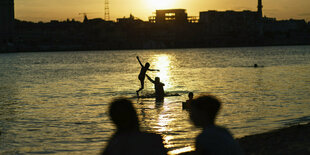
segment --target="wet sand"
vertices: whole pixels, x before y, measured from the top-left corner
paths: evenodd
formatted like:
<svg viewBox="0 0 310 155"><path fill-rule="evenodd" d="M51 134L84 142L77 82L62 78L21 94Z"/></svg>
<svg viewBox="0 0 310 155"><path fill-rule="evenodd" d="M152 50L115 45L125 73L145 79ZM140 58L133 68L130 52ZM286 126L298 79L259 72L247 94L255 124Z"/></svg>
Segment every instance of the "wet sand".
<svg viewBox="0 0 310 155"><path fill-rule="evenodd" d="M276 130L265 133L254 135L248 136L238 139L240 145L243 149L246 154L293 154L297 155L310 154L310 123L306 124L296 125L289 127Z"/></svg>

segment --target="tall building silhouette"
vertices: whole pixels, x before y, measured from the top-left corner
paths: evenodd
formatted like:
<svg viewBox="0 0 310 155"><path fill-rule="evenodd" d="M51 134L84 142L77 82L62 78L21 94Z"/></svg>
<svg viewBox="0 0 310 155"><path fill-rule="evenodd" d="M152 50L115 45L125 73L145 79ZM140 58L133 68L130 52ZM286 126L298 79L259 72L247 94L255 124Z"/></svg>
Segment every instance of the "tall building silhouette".
<svg viewBox="0 0 310 155"><path fill-rule="evenodd" d="M0 36L1 42L5 42L12 41L14 25L14 19L15 15L14 10L14 0L1 0L0 3Z"/></svg>
<svg viewBox="0 0 310 155"><path fill-rule="evenodd" d="M258 4L257 9L258 7L257 14L258 12L258 17L261 18L263 17L262 11L263 5L262 4L262 0L258 0Z"/></svg>

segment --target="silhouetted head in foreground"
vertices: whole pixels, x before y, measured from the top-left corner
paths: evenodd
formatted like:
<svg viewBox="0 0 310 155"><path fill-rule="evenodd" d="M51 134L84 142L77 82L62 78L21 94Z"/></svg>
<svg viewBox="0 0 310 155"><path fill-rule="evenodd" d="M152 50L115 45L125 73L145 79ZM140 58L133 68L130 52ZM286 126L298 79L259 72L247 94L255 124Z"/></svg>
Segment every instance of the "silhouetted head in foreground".
<svg viewBox="0 0 310 155"><path fill-rule="evenodd" d="M258 67L258 65L256 64L254 64L254 67Z"/></svg>
<svg viewBox="0 0 310 155"><path fill-rule="evenodd" d="M211 95L205 95L197 98L192 101L191 106L190 118L194 124L195 125L199 127L203 127L203 128L209 125L214 125L216 117L221 107L221 102L215 97Z"/></svg>
<svg viewBox="0 0 310 155"><path fill-rule="evenodd" d="M221 108L221 102L215 97L211 95L206 95L193 99L191 106L190 117L193 122L195 126L203 128L202 132L196 137L195 148L196 146L195 154L203 155L208 154L227 155L225 154L235 155L239 155L243 154L241 149L238 143L234 139L231 133L225 128L216 125L215 120L218 113Z"/></svg>
<svg viewBox="0 0 310 155"><path fill-rule="evenodd" d="M168 153L164 146L162 136L152 133L140 131L139 127L139 123L136 111L131 101L127 99L123 98L119 98L114 100L110 105L109 110L109 114L112 120L115 124L117 128L117 132L113 134L105 148L102 151L102 155L160 155L164 155Z"/></svg>
<svg viewBox="0 0 310 155"><path fill-rule="evenodd" d="M137 114L135 108L134 108L132 103L130 100L123 98L118 98L120 99L115 99L110 105L109 110L109 114L111 119L116 126L118 131L119 132L126 131L130 131L139 130L139 122Z"/></svg>

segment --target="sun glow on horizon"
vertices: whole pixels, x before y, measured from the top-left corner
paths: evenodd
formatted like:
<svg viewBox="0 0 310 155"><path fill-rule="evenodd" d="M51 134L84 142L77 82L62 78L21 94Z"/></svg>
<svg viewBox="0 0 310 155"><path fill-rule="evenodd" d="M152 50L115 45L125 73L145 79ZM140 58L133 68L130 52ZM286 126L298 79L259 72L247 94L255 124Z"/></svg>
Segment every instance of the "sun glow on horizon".
<svg viewBox="0 0 310 155"><path fill-rule="evenodd" d="M175 0L146 0L146 2L149 8L154 10L163 9L173 8L173 7L175 4Z"/></svg>

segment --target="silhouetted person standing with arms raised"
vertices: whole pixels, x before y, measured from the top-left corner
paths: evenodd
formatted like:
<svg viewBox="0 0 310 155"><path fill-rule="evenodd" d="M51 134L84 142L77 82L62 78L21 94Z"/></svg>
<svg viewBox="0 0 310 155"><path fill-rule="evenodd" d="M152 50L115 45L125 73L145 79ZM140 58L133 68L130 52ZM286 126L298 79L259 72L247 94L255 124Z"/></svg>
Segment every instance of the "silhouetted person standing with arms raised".
<svg viewBox="0 0 310 155"><path fill-rule="evenodd" d="M110 140L107 146L104 150L102 154L105 155L162 155L167 153L167 151L164 147L162 137L159 135L151 133L148 133L140 131L140 127L137 114L135 108L130 100L124 98L120 98L113 101L110 105L109 110L109 114L111 119L116 126L117 130Z"/></svg>
<svg viewBox="0 0 310 155"><path fill-rule="evenodd" d="M138 55L137 57L136 57L138 61L141 66L140 74L139 74L138 78L140 81L141 85L140 89L136 91L138 97L139 95L139 90L140 92L143 88L144 90L144 81L147 70L152 71L160 71L157 69L149 69L150 65L148 62L147 62L144 67L140 60Z"/></svg>
<svg viewBox="0 0 310 155"><path fill-rule="evenodd" d="M196 154L203 155L211 154L222 155L236 155L243 154L238 143L234 139L231 134L228 130L222 127L215 125L215 120L218 113L221 107L221 102L215 97L210 95L206 95L197 98L193 100L191 105L190 118L195 126L203 128L203 131L196 138Z"/></svg>
<svg viewBox="0 0 310 155"><path fill-rule="evenodd" d="M146 75L149 81L153 83L154 85L156 98L157 100L161 100L164 99L165 94L164 90L163 86L164 88L165 84L161 82L160 83L160 79L159 77L155 77L155 80L151 79L146 73Z"/></svg>

